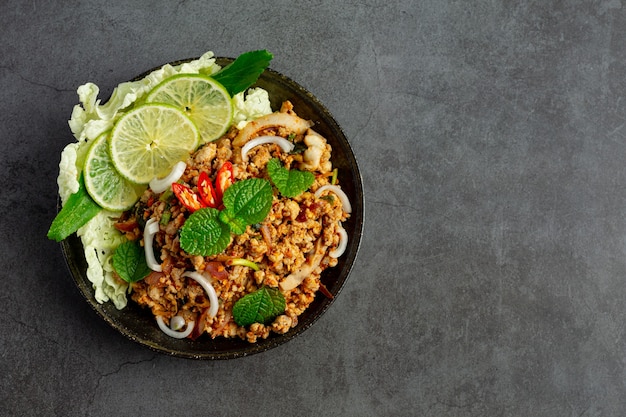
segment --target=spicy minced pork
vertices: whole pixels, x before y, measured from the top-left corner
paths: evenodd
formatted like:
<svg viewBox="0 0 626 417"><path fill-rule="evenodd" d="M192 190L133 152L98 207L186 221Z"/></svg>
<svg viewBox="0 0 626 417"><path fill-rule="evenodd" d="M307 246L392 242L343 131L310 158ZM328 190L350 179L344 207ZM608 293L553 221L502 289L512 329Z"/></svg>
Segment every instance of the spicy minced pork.
<svg viewBox="0 0 626 417"><path fill-rule="evenodd" d="M204 171L212 178L226 161L232 162L235 181L254 177L267 178L266 165L271 158L278 158L286 168L312 171L315 176L314 182L308 190L293 198L286 198L274 190L272 208L263 222L247 227L245 233L232 236L230 243L222 253L211 256L194 256L182 251L179 242L179 231L190 213L169 190L157 195L149 188L133 209L125 213L118 223L118 229L125 231L127 237L132 240L141 239L143 226L151 217L159 220L160 228L154 239L155 252L162 265L163 272L153 272L143 280L132 284L132 299L141 306L149 308L153 315L162 317L167 324L173 316L182 316L186 322L195 321L196 325L190 337L195 339L205 333L212 337L240 338L253 343L259 338L267 338L271 332L281 334L296 326L299 317L313 301L318 291L330 296L319 279L322 271L337 264L337 259L329 254L340 244L339 225L349 216L338 197L326 192L318 197L314 194L319 188L330 183L333 169L331 162L331 148L326 139L310 129L296 134L287 126L271 126L255 132L252 136L273 135L291 139L296 145L296 151L287 154L274 144L264 144L249 150L247 162L241 157L241 146L232 145L240 130L233 126L221 139L204 145L188 158L186 170L179 181L196 191L199 174ZM232 307L237 300L263 286L279 289L285 297L286 310L269 324L255 323L247 327L238 326L232 316ZM186 271L196 271L209 278L219 298L219 310L213 318L207 315L211 303L203 288L193 280L182 275ZM231 265L232 259L245 259L258 265L258 271L244 265ZM284 102L279 113L295 115L291 103Z"/></svg>

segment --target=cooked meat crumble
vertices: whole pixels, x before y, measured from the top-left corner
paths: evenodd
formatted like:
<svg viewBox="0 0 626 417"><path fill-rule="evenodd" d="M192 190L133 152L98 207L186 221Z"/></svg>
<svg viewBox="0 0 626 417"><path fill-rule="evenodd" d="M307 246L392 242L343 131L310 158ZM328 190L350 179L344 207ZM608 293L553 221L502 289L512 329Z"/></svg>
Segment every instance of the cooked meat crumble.
<svg viewBox="0 0 626 417"><path fill-rule="evenodd" d="M241 157L241 147L232 144L239 132L234 126L221 139L204 145L188 158L186 170L179 181L196 191L199 174L204 171L212 179L225 162L232 162L235 181L250 178L267 178L266 165L271 158L279 158L285 168L311 171L316 178L308 190L293 198L286 198L274 190L272 206L264 222L246 227L245 233L232 236L230 243L222 253L211 256L190 255L180 248L179 232L190 213L169 190L158 195L147 189L136 206L119 221L130 240L141 240L143 224L153 217L160 223L160 229L154 237L155 254L163 269L132 285L131 299L168 323L176 314L196 323L191 339L206 333L211 337L237 337L253 343L274 333L285 333L297 325L299 316L307 309L320 289L320 275L324 269L335 266L338 260L328 254L340 244L339 227L348 217L340 199L333 196L315 196L315 191L330 183L333 168L331 162L331 148L326 139L309 128L303 133L294 132L287 126L271 126L255 133L255 136L273 135L291 139L301 151L286 153L276 144L264 144L249 150L247 162ZM255 323L246 327L237 326L232 315L232 308L235 302L245 295L253 292L264 286L279 289L285 298L287 308L270 323ZM196 271L208 277L218 296L219 308L216 317L209 317L210 300L202 287L192 279L183 276L184 271ZM243 265L232 265L228 262L238 257L259 265L258 271ZM281 108L281 112L295 115L292 105L286 101Z"/></svg>

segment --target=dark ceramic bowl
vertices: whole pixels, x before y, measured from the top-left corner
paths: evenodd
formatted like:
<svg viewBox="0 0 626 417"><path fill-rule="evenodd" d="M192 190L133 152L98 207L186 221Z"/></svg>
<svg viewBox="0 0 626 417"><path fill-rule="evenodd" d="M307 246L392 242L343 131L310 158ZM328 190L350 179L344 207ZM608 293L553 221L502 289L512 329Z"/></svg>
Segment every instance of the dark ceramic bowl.
<svg viewBox="0 0 626 417"><path fill-rule="evenodd" d="M303 333L322 315L337 297L348 277L358 252L363 228L363 193L361 176L351 148L342 130L326 108L307 90L292 80L268 68L260 77L255 86L261 87L268 91L273 109L277 110L284 100L290 100L299 116L315 122L314 129L325 137L332 147L332 164L339 169L342 189L346 192L351 202L353 211L348 221L343 224L349 236L349 243L345 253L339 259L338 265L323 272L321 279L333 296L332 300L319 293L311 305L299 318L298 325L285 334L279 335L273 334L269 337L252 344L240 339L210 338L206 334L194 341L187 339L179 340L167 336L160 330L151 314L130 301L125 309L118 311L112 303L99 304L95 299L92 285L86 275L87 266L80 239L74 234L62 242L62 249L72 276L78 288L87 301L100 317L127 338L155 351L174 356L197 359L230 359L262 352L280 345ZM218 58L217 62L223 66L233 61L229 58ZM137 77L139 79L147 75L149 71ZM176 65L189 60L171 63Z"/></svg>

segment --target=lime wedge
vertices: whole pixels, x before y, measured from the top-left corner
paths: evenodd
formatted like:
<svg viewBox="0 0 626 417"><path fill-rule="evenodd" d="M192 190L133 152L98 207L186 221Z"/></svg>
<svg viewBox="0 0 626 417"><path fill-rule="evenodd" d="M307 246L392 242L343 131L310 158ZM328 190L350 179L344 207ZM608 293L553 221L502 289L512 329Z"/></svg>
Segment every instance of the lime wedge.
<svg viewBox="0 0 626 417"><path fill-rule="evenodd" d="M219 83L206 75L198 74L179 74L168 78L155 87L147 96L146 102L155 103L164 103L172 105L184 111L194 122L200 131L202 144L217 139L223 135L231 125L233 114L233 106L231 98L227 90Z"/></svg>
<svg viewBox="0 0 626 417"><path fill-rule="evenodd" d="M128 181L117 172L110 157L108 143L108 132L100 135L93 143L90 147L87 153L84 166L84 174L85 186L88 193L97 204L106 209L114 211L123 211L131 208L140 197L146 186L139 186Z"/></svg>
<svg viewBox="0 0 626 417"><path fill-rule="evenodd" d="M197 127L182 111L171 105L153 103L138 106L121 117L114 126L109 141L109 147L112 160L118 172L129 181L139 184L146 184L155 177L164 177L177 162L185 160L196 148L199 143L199 133Z"/></svg>

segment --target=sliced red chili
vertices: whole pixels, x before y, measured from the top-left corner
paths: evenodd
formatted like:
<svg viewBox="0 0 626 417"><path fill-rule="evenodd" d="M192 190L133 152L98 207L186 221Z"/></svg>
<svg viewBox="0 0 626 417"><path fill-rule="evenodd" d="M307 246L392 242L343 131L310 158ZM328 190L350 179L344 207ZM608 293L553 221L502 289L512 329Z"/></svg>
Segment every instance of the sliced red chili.
<svg viewBox="0 0 626 417"><path fill-rule="evenodd" d="M202 171L199 176L198 183L198 191L202 200L207 207L218 208L218 203L215 188L214 188L208 175L205 171Z"/></svg>
<svg viewBox="0 0 626 417"><path fill-rule="evenodd" d="M221 205L224 193L229 186L233 184L234 180L234 174L232 162L226 161L218 171L216 176L215 183L216 193L218 205Z"/></svg>
<svg viewBox="0 0 626 417"><path fill-rule="evenodd" d="M205 207L205 205L197 194L187 186L183 184L177 183L172 183L172 189L174 193L178 199L189 211L189 212L193 212L201 208Z"/></svg>

